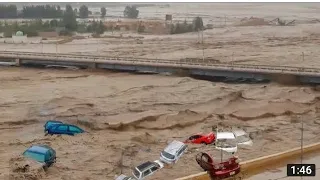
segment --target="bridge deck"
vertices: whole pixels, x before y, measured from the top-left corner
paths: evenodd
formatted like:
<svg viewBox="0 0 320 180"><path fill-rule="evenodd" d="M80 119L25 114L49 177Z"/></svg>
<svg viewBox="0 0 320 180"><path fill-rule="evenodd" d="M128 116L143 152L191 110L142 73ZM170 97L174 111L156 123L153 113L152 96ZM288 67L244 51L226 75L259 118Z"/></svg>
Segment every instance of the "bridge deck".
<svg viewBox="0 0 320 180"><path fill-rule="evenodd" d="M241 77L241 75L244 77L260 77L262 75L278 74L287 75L293 75L299 77L305 77L312 80L305 80L308 81L316 81L320 84L320 68L306 67L279 66L265 65L242 64L224 63L216 63L208 61L184 60L177 61L175 60L137 58L121 57L113 57L93 55L66 54L44 53L1 51L0 51L0 59L6 60L10 59L13 60L17 59L22 62L49 65L77 65L81 64L90 67L94 64L94 67L118 70L144 70L158 73L164 71L183 70L190 71L190 74L198 75L219 76Z"/></svg>

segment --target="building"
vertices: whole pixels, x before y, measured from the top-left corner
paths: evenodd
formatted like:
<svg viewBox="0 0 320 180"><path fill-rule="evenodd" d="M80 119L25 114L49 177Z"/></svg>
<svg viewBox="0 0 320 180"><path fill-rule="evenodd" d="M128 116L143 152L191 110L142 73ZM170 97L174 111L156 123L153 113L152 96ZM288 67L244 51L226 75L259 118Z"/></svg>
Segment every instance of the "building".
<svg viewBox="0 0 320 180"><path fill-rule="evenodd" d="M27 35L24 35L22 31L17 31L16 33L12 35L12 39L13 43L27 43Z"/></svg>

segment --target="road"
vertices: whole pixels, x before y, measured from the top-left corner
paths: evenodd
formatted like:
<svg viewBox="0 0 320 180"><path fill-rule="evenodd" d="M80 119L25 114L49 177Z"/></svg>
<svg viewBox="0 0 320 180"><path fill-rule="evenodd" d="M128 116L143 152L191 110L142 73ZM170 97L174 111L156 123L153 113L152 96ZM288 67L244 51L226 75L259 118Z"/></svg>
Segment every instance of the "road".
<svg viewBox="0 0 320 180"><path fill-rule="evenodd" d="M247 179L248 180L301 180L301 177L288 177L286 176L287 172L287 167L285 166L282 167L274 169L269 169L269 170L257 175L255 175ZM317 169L316 173L316 177L303 177L303 180L313 180L320 179L320 154L317 155L312 157L304 158L303 163L304 164L316 164L316 169ZM292 162L294 165L295 163L300 164L301 162L299 159Z"/></svg>

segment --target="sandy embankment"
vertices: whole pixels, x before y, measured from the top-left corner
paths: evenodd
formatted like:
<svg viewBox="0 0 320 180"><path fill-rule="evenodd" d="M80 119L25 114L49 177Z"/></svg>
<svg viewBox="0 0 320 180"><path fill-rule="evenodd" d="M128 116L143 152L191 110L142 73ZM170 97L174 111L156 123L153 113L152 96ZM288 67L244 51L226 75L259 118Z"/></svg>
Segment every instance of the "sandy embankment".
<svg viewBox="0 0 320 180"><path fill-rule="evenodd" d="M1 68L0 75L1 88L0 107L0 146L0 177L7 177L9 170L9 160L15 154L19 154L27 147L35 143L43 143L52 146L57 152L57 163L45 175L43 179L58 180L62 179L69 180L78 179L82 180L93 179L112 179L115 174L123 173L130 174L131 168L146 160L154 160L159 157L159 153L169 140L176 139L181 140L193 133L210 131L212 126L218 124L222 127L232 125L242 127L249 132L254 141L253 149L240 149L239 154L240 158L244 160L289 149L299 145L300 130L299 115L305 123L305 144L317 142L317 137L320 127L317 118L319 114L319 91L311 87L297 87L274 84L258 85L232 85L195 80L190 78L172 77L153 75L132 75L124 73L116 73L81 71L66 71L62 70ZM190 146L189 150L176 166L171 169L166 169L155 175L154 179L162 179L167 176L171 179L201 171L195 160L195 155L199 150L208 151L213 147ZM77 124L90 132L75 137L61 136L44 136L42 127L45 121L53 118L57 118L66 122Z"/></svg>

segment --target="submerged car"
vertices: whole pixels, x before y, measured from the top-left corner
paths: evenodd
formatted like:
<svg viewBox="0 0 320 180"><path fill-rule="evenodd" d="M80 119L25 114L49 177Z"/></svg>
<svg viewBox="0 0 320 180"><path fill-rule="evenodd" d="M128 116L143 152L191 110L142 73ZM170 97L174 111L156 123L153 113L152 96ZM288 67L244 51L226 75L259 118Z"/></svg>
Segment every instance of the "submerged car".
<svg viewBox="0 0 320 180"><path fill-rule="evenodd" d="M49 146L45 145L33 145L26 150L24 151L23 156L27 158L32 159L42 164L43 168L47 168L51 166L52 164L56 162L56 151Z"/></svg>
<svg viewBox="0 0 320 180"><path fill-rule="evenodd" d="M63 122L54 120L49 120L45 123L44 128L44 129L45 134L48 130L50 126L57 124L63 124Z"/></svg>
<svg viewBox="0 0 320 180"><path fill-rule="evenodd" d="M176 163L179 159L184 153L187 149L187 145L185 143L175 140L174 139L160 154L160 160L168 164Z"/></svg>
<svg viewBox="0 0 320 180"><path fill-rule="evenodd" d="M233 130L233 132L236 138L236 140L238 144L238 145L243 146L252 146L253 144L253 142L249 136L244 130L240 129L235 129L237 130Z"/></svg>
<svg viewBox="0 0 320 180"><path fill-rule="evenodd" d="M215 140L215 134L212 132L211 132L207 134L200 134L200 133L189 137L188 139L183 142L185 143L202 144L207 144L205 145L213 143Z"/></svg>
<svg viewBox="0 0 320 180"><path fill-rule="evenodd" d="M127 175L122 174L118 176L114 179L117 180L137 180L135 178L126 176Z"/></svg>
<svg viewBox="0 0 320 180"><path fill-rule="evenodd" d="M235 135L231 132L218 132L216 136L216 140L215 145L216 149L220 149L233 154L237 152L237 143Z"/></svg>
<svg viewBox="0 0 320 180"><path fill-rule="evenodd" d="M47 134L53 135L54 134L58 134L73 135L71 136L78 134L86 132L82 129L74 125L69 124L65 124L63 123L61 124L52 124L52 125L48 127L47 132Z"/></svg>
<svg viewBox="0 0 320 180"><path fill-rule="evenodd" d="M150 176L160 169L161 169L165 166L164 165L161 161L157 160L153 162L149 161L148 161L134 168L133 173L134 178L138 179L136 180L141 180L146 178L146 177Z"/></svg>
<svg viewBox="0 0 320 180"><path fill-rule="evenodd" d="M239 174L240 170L240 166L239 162L238 157L229 154L224 151L220 151L216 150L211 152L209 153L211 154L202 152L196 155L196 160L197 162L203 170L208 172L208 173L211 177L211 179L224 179Z"/></svg>

